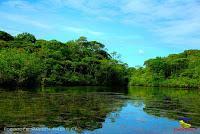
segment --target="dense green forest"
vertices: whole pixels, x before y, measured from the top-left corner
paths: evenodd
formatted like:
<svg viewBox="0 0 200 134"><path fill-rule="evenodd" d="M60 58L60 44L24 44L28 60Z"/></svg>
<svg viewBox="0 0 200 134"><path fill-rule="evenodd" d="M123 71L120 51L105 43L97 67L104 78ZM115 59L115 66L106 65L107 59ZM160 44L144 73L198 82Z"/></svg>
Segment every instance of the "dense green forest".
<svg viewBox="0 0 200 134"><path fill-rule="evenodd" d="M96 41L88 41L86 37L81 37L76 40L72 40L65 43L60 42L56 40L52 40L48 41L46 40L36 39L35 36L29 33L25 33L19 34L15 37L4 31L0 31L0 86L10 86L14 87L19 86L35 86L42 85L46 86L63 85L67 86L70 85L104 85L108 86L113 85L127 85L128 81L127 70L127 65L116 59L112 55L108 53L104 47L104 45Z"/></svg>
<svg viewBox="0 0 200 134"><path fill-rule="evenodd" d="M134 68L130 69L132 70L132 74L131 79L129 84L131 85L150 86L173 87L196 88L200 88L200 50L187 50L179 54L172 54L167 57L159 57L145 61L144 66L144 67Z"/></svg>
<svg viewBox="0 0 200 134"><path fill-rule="evenodd" d="M200 88L200 50L187 50L179 54L172 54L167 57L158 57L145 61L144 66L137 68L128 68L128 65L115 58L116 56L108 53L105 47L102 43L95 41L88 41L86 37L81 37L76 40L72 40L65 43L54 40L49 41L35 38L35 36L29 33L24 33L13 36L3 31L0 31L0 86L9 86L13 87L20 86L36 86L40 85L47 86L64 85L62 86L81 85L97 85L110 86L127 85L127 84L135 86L156 86L173 87Z"/></svg>

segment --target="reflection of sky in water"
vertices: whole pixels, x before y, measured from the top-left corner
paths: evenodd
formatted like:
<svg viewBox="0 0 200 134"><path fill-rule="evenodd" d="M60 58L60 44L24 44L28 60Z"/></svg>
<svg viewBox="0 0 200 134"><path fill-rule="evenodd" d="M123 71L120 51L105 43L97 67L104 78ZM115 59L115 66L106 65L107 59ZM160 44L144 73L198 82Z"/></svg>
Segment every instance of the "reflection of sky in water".
<svg viewBox="0 0 200 134"><path fill-rule="evenodd" d="M192 118L191 123L193 127L199 127L200 119L199 121L200 114L199 91L193 90L186 90L168 89L166 90L134 88L128 90L128 95L126 96L114 93L109 90L105 92L101 90L84 90L81 88L70 90L62 90L66 92L61 93L52 88L52 91L46 90L50 93L39 94L20 92L2 92L0 98L1 106L0 115L1 124L6 124L6 126L1 125L0 134L3 130L6 134L12 134L12 130L18 133L47 134L74 134L81 131L87 134L173 134L174 129L180 127L178 120L178 117L187 117ZM178 132L176 131L174 134L191 133L200 134L200 128L197 130L189 132L182 131ZM34 126L35 127L23 130L23 128L14 128L17 127L24 127ZM42 128L33 128L38 126ZM48 126L54 127L49 129ZM80 130L74 131L75 128ZM67 129L73 127L74 129ZM94 129L94 131L89 131Z"/></svg>
<svg viewBox="0 0 200 134"><path fill-rule="evenodd" d="M143 111L143 109L144 105L139 106L135 106L131 103L128 102L122 109L119 113L112 113L108 116L103 124L103 127L94 131L85 131L82 133L102 134L168 134L173 133L174 129L179 127L179 125L178 121L170 120L166 118L157 117L155 116L149 115ZM53 133L51 134L57 133L61 134L70 133L74 133L76 132L72 131L66 129L62 127L57 127L59 128L51 128L53 129L45 128L39 128L41 129L36 128L31 130L31 133L35 134L38 133L44 134L47 133Z"/></svg>

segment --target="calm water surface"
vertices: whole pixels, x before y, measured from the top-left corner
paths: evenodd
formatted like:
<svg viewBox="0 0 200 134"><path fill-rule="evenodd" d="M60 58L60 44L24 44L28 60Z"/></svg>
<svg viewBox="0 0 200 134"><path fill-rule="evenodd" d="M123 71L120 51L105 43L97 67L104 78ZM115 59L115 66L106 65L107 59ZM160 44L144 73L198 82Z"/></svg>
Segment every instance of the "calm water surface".
<svg viewBox="0 0 200 134"><path fill-rule="evenodd" d="M97 87L71 87L65 88L54 87L52 88L46 88L34 90L26 90L10 91L0 90L0 133L14 133L18 134L21 133L44 134L48 133L53 134L74 134L78 133L99 134L168 134L191 133L200 133L200 90L192 90L159 88L152 88L130 87L130 89ZM186 117L192 119L188 122L194 127L193 131L177 131L177 128L180 128L179 121L181 117Z"/></svg>

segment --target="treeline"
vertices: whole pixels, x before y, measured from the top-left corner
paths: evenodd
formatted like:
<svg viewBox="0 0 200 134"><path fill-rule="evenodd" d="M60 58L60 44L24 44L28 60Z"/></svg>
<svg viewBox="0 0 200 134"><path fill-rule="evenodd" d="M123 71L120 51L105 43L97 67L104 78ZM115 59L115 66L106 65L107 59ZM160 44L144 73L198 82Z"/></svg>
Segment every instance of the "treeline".
<svg viewBox="0 0 200 134"><path fill-rule="evenodd" d="M130 82L130 85L151 86L172 87L177 87L192 88L190 87L196 88L200 88L200 50L187 50L182 53L178 54L172 54L167 57L159 57L145 61L144 66L136 69L137 68L132 68L131 70L132 74Z"/></svg>
<svg viewBox="0 0 200 134"><path fill-rule="evenodd" d="M127 65L115 59L108 53L104 47L104 45L96 41L88 41L86 37L81 37L76 40L69 41L65 43L54 40L49 41L45 40L39 40L35 38L35 36L29 33L25 33L19 34L15 37L3 31L0 31L0 86L10 86L14 87L19 86L35 86L42 85L46 86L63 85L67 86L70 85L104 85L108 86L115 85L125 85L128 83L127 70Z"/></svg>

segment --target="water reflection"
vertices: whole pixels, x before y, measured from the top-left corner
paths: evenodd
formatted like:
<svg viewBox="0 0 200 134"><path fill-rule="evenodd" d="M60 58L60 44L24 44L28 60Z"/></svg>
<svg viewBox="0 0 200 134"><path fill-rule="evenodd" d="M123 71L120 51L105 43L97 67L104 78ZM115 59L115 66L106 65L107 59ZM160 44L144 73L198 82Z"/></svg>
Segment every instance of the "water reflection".
<svg viewBox="0 0 200 134"><path fill-rule="evenodd" d="M87 87L57 88L45 88L32 91L5 91L1 90L0 95L0 131L6 133L101 133L106 133L110 134L125 133L172 133L174 129L179 127L179 122L178 124L179 117L189 117L193 119L189 122L195 127L200 127L200 94L198 90L161 89L151 88L131 87L127 90L120 88Z"/></svg>
<svg viewBox="0 0 200 134"><path fill-rule="evenodd" d="M171 119L178 120L182 117L187 117L193 119L188 123L190 123L195 127L199 127L200 125L200 91L198 90L179 89L155 88L141 88L133 87L129 89L129 95L133 98L138 98L143 101L144 105L145 103L144 111L152 115L158 116L161 117L167 117ZM138 103L138 101L133 101L133 103Z"/></svg>
<svg viewBox="0 0 200 134"><path fill-rule="evenodd" d="M75 130L78 132L85 130L89 130L91 131L102 127L102 122L104 122L107 114L115 111L119 111L123 104L125 99L122 99L122 96L119 94L112 93L96 92L95 88L92 93L87 91L87 90L83 92L84 89L77 88L72 90L71 89L59 92L56 92L55 87L52 92L52 88L49 88L36 93L27 92L23 91L7 92L0 92L0 107L1 105L0 114L0 123L2 127L6 126L7 127L16 127L20 128L27 127L38 127L45 126L51 128L60 126L71 129Z"/></svg>

